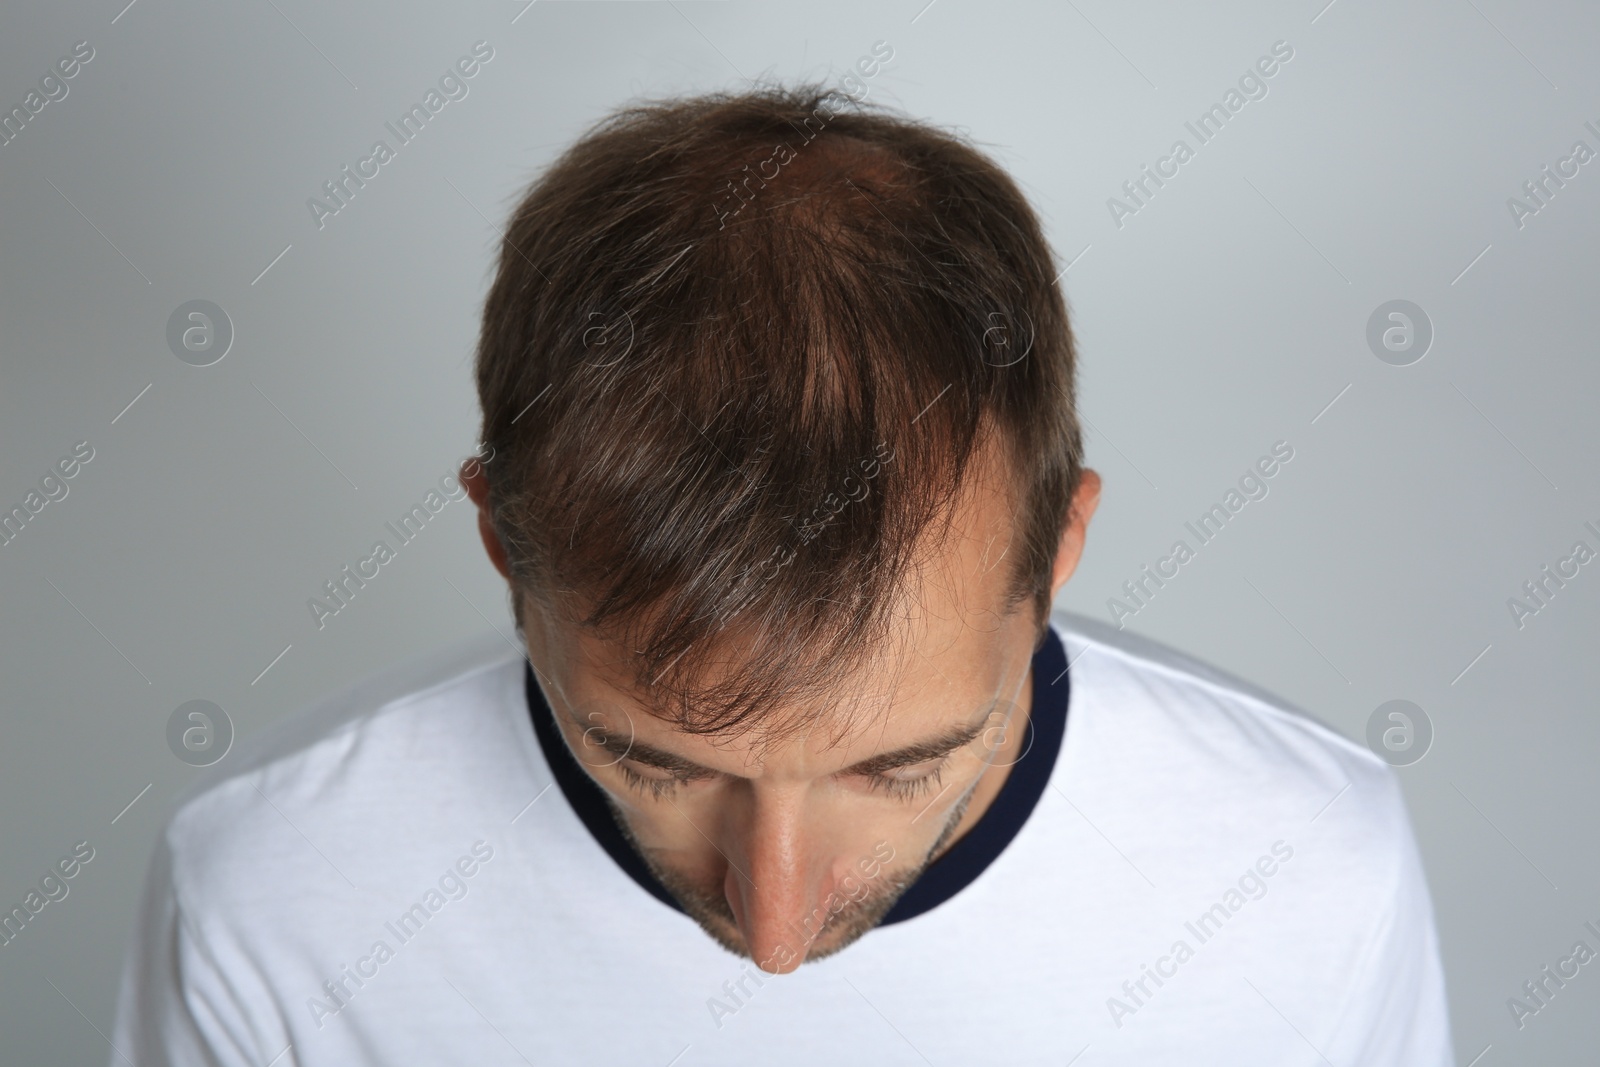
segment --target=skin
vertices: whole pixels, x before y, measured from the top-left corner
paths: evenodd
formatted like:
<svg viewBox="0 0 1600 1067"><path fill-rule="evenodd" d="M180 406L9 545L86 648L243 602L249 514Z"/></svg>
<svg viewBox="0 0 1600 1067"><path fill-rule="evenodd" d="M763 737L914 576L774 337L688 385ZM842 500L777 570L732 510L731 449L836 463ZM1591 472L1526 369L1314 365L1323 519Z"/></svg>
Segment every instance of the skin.
<svg viewBox="0 0 1600 1067"><path fill-rule="evenodd" d="M894 620L891 636L837 703L811 711L808 730L767 738L758 730L730 738L688 734L659 718L624 683L627 651L549 618L533 596L526 598L524 635L530 660L570 749L610 799L623 827L656 875L711 937L771 973L784 973L838 951L871 929L921 870L963 836L989 807L1021 752L1033 689L1030 665L1037 635L1029 603L1003 614L1003 559L1011 540L1015 500L991 455L984 457L951 507L951 538L932 548ZM1053 564L1052 593L1058 593L1076 569L1102 484L1096 472L1085 470ZM460 475L479 511L480 534L492 563L510 581L506 557L488 516L484 468L468 460ZM929 747L950 749L929 759Z"/></svg>

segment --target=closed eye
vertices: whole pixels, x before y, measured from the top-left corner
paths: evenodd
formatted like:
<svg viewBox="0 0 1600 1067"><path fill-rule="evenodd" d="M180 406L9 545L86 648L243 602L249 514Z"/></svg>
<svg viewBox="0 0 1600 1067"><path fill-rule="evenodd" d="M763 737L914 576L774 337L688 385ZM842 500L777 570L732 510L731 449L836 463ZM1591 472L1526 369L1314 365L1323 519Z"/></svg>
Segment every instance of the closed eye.
<svg viewBox="0 0 1600 1067"><path fill-rule="evenodd" d="M622 760L615 764L627 785L641 794L660 799L670 795L683 784L715 777L715 772L707 770L692 770L669 771L644 764L636 764L630 760Z"/></svg>
<svg viewBox="0 0 1600 1067"><path fill-rule="evenodd" d="M862 775L869 789L903 801L910 801L926 795L938 787L948 763L948 756L911 767Z"/></svg>

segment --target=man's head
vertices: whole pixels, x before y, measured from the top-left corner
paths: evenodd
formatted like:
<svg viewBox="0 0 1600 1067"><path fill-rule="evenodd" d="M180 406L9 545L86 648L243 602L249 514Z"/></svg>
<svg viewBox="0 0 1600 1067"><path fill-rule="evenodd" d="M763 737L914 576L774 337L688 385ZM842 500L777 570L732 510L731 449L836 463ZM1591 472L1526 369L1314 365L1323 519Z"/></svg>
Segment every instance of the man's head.
<svg viewBox="0 0 1600 1067"><path fill-rule="evenodd" d="M989 803L1021 749L1030 665L1054 596L1076 565L1099 480L1082 468L1070 330L1051 255L1025 199L997 166L953 136L819 92L775 90L649 105L621 112L591 130L536 182L512 217L484 317L476 374L494 473L464 472L489 553L510 583L517 622L563 733L658 876L714 938L776 972L834 951L872 927L908 882Z"/></svg>

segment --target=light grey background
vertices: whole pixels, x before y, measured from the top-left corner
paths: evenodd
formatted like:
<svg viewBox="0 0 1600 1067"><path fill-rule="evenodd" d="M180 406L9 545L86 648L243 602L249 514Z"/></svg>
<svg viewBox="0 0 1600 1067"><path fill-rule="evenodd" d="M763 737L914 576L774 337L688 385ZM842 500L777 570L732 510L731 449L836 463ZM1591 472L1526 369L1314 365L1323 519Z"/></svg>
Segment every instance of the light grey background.
<svg viewBox="0 0 1600 1067"><path fill-rule="evenodd" d="M1592 1063L1600 1036L1600 965L1589 966L1519 1031L1506 1000L1600 921L1595 715L1600 563L1590 563L1519 629L1506 601L1580 539L1600 550L1595 407L1600 161L1590 162L1519 229L1506 202L1581 139L1600 149L1600 10L1591 4L1497 0L1175 3L581 3L369 4L99 0L8 10L0 20L0 110L10 110L79 39L96 55L0 154L0 505L10 508L80 439L96 456L0 555L0 900L8 909L76 841L90 841L96 857L0 956L0 1061L23 1064L104 1062L119 967L145 865L168 800L200 773L167 750L167 717L187 700L216 701L245 739L334 686L492 624L510 632L505 592L480 550L469 504L456 501L320 631L305 603L472 449L477 425L469 362L500 221L532 175L591 121L632 97L742 85L749 76L836 78L882 39L895 58L870 84L873 98L972 133L1018 178L1044 219L1076 320L1090 460L1107 481L1085 558L1061 605L1094 617L1279 439L1295 458L1127 624L1277 692L1358 741L1379 704L1402 697L1423 707L1437 731L1431 752L1402 775L1435 894L1459 1057L1483 1065ZM305 204L481 38L496 51L469 87L320 230ZM1279 39L1295 53L1216 138L1119 228L1106 202L1176 139ZM181 363L164 339L169 313L192 298L217 302L237 332L229 354L209 368ZM1420 363L1392 367L1367 349L1367 317L1390 299L1414 300L1431 317L1436 339Z"/></svg>

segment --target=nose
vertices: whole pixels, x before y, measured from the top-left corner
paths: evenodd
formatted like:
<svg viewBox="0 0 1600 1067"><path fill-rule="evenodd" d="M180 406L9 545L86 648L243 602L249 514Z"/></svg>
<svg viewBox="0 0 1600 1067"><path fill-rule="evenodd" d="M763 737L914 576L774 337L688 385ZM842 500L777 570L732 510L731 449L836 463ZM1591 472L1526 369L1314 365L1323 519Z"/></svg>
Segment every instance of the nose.
<svg viewBox="0 0 1600 1067"><path fill-rule="evenodd" d="M828 912L820 903L830 881L827 859L818 857L803 828L797 805L782 798L756 797L743 819L736 820L723 847L730 866L724 878L724 891L751 956L762 970L779 974L792 972L801 965Z"/></svg>

